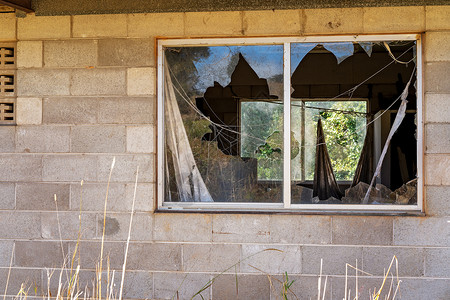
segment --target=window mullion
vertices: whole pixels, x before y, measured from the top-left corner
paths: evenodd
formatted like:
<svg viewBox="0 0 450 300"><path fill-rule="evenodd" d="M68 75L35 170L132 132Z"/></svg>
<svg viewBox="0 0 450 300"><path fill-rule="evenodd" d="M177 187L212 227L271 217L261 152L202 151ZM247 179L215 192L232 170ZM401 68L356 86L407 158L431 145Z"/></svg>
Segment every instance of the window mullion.
<svg viewBox="0 0 450 300"><path fill-rule="evenodd" d="M290 125L291 111L291 106L290 91L291 81L290 77L291 71L290 72L291 67L290 60L291 60L290 53L290 43L286 42L284 45L284 51L283 61L284 65L283 76L283 81L284 85L283 90L283 123L283 169L283 196L284 208L290 208L291 204L291 193L290 189L291 169L290 161L291 151Z"/></svg>

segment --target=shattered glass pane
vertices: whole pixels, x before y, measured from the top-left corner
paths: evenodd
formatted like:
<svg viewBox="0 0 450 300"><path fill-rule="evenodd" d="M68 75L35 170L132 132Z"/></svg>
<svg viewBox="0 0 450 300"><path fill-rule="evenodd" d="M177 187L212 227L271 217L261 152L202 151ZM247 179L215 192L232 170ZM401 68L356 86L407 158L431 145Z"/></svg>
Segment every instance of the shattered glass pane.
<svg viewBox="0 0 450 300"><path fill-rule="evenodd" d="M339 64L347 58L353 55L354 51L354 46L352 42L341 42L337 43L322 43L323 47L334 54L337 60L338 64Z"/></svg>
<svg viewBox="0 0 450 300"><path fill-rule="evenodd" d="M383 116L375 120L378 130L367 147L371 152L380 152L387 138L398 104L394 106L395 100L404 91L407 79L414 73L414 66L396 63L393 57L403 61L413 61L415 54L415 41L396 41L387 43L391 52L388 52L383 42L337 43L320 43L311 49L295 45L299 49L309 49L301 54L299 63L292 72L291 81L291 129L300 146L299 155L291 157L291 203L310 204L363 204L365 193L372 177L374 168L365 168L364 177L359 174L359 178L365 178L367 182L357 181L352 185L364 142L368 116L378 114ZM416 180L416 125L410 120L406 120L402 126L391 148L388 161L384 163L381 178L370 192L368 204L372 205L389 204L417 204L415 185L406 183ZM335 177L341 190L346 192L342 199L313 197L313 188L315 177L315 165L317 161L316 129L318 117L322 119L328 155L331 161L332 168L329 175ZM416 101L415 94L411 91L408 109L415 113ZM368 162L373 165L377 164L378 155ZM393 113L386 113L384 109L392 109ZM372 174L366 174L370 169Z"/></svg>
<svg viewBox="0 0 450 300"><path fill-rule="evenodd" d="M371 42L358 42L358 43L361 47L366 52L369 57L371 57L372 53L372 51L373 43Z"/></svg>
<svg viewBox="0 0 450 300"><path fill-rule="evenodd" d="M291 75L295 70L306 55L313 49L317 46L317 43L292 43L291 46Z"/></svg>
<svg viewBox="0 0 450 300"><path fill-rule="evenodd" d="M283 86L283 45L242 45L178 47L165 48L167 72L171 76L165 80L165 171L166 175L165 198L173 201L283 203L283 182L291 185L291 204L322 204L415 205L417 201L417 126L416 122L417 106L415 67L417 41L383 41L348 42L292 43L287 45L291 51L291 87ZM284 128L284 93L290 93L291 103L290 144L291 178L283 178ZM398 110L401 94L405 95L406 114L394 135L390 132ZM341 193L331 195L317 192L325 186L321 178L333 178ZM318 152L328 163L322 176L318 176ZM374 170L377 163L380 167L377 179L369 186ZM320 144L319 132L323 132L325 144ZM387 152L380 155L386 143L390 145ZM320 118L323 130L316 130ZM369 122L373 129L367 130Z"/></svg>
<svg viewBox="0 0 450 300"><path fill-rule="evenodd" d="M181 127L185 130L189 146L183 147L166 147L166 171L168 180L166 187L167 198L173 201L207 201L207 197L192 197L188 195L203 195L199 192L205 186L213 202L282 202L283 157L283 125L283 45L263 46L222 46L166 48L165 52L167 59L180 117L176 121L176 114L166 114L166 130L172 122L176 131ZM166 132L166 145L171 145L171 134ZM185 158L192 156L194 161ZM174 141L175 146L181 141Z"/></svg>

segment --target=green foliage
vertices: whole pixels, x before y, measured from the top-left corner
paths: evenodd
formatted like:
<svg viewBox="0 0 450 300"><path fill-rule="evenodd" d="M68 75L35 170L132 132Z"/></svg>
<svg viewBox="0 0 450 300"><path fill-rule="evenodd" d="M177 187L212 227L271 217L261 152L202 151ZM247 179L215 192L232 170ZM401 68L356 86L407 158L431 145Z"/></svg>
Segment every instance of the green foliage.
<svg viewBox="0 0 450 300"><path fill-rule="evenodd" d="M281 293L282 299L287 300L288 300L288 298L287 296L290 289L290 288L295 281L296 280L289 280L287 272L285 272L284 276L284 280L282 283L282 288Z"/></svg>
<svg viewBox="0 0 450 300"><path fill-rule="evenodd" d="M320 112L323 122L323 127L326 138L327 146L328 150L335 174L337 180L351 180L354 174L360 155L363 143L365 132L364 128L365 118L360 115L329 111ZM365 101L340 101L334 103L331 108L335 110L365 112Z"/></svg>

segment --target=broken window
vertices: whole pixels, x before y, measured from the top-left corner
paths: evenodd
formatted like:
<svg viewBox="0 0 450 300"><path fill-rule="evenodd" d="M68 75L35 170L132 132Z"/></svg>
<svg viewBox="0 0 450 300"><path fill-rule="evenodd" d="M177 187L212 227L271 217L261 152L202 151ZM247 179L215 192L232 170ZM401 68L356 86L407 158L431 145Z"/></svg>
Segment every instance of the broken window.
<svg viewBox="0 0 450 300"><path fill-rule="evenodd" d="M302 38L267 38L188 40L160 40L159 45L159 172L165 176L159 176L159 207L175 209L219 208L242 209L329 209L420 210L421 163L419 159L421 132L420 90L417 51L420 41L416 35L366 37Z"/></svg>

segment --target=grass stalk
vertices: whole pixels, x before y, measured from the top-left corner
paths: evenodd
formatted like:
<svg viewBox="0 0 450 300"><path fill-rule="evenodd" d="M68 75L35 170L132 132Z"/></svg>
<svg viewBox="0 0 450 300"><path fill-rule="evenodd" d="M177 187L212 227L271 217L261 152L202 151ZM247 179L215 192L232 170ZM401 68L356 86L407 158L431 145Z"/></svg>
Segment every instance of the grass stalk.
<svg viewBox="0 0 450 300"><path fill-rule="evenodd" d="M97 294L99 299L101 299L102 294L101 290L102 272L103 250L104 252L104 243L106 224L106 216L107 208L108 196L111 179L112 174L115 164L115 157L114 157L112 162L108 179L107 186L106 194L104 204L103 225L101 244L101 249L99 266L98 271L99 272L98 279L98 287L97 285L98 290Z"/></svg>
<svg viewBox="0 0 450 300"><path fill-rule="evenodd" d="M191 300L202 293L202 292L210 287L218 277L222 275L231 269L235 267L242 262L249 259L254 256L263 252L270 251L274 251L283 252L283 251L278 249L272 248L267 248L252 254L246 257L241 260L238 260L238 262L232 265L226 269L215 276L210 280L197 292L190 298Z"/></svg>
<svg viewBox="0 0 450 300"><path fill-rule="evenodd" d="M323 260L321 257L320 270L318 281L318 291L317 300L320 300L321 290L321 284L322 270L323 264Z"/></svg>
<svg viewBox="0 0 450 300"><path fill-rule="evenodd" d="M55 204L56 214L58 229L59 238L62 255L63 261L63 267L61 271L65 269L66 263L66 256L64 250L62 237L60 221L59 216L59 212L57 200L57 196L58 195L54 194L54 198ZM69 276L66 272L67 281L69 281Z"/></svg>
<svg viewBox="0 0 450 300"><path fill-rule="evenodd" d="M355 299L358 300L358 293L359 295L358 290L359 292L358 285L358 261L356 258L356 262L355 267L356 265L355 274L356 277L355 282Z"/></svg>
<svg viewBox="0 0 450 300"><path fill-rule="evenodd" d="M124 283L125 275L127 260L129 246L131 235L132 224L135 206L136 195L137 191L137 185L139 173L139 166L137 166L134 190L132 203L130 220L127 239L125 252L124 257L124 261L122 269L122 275L119 294L119 300L122 300L123 288Z"/></svg>
<svg viewBox="0 0 450 300"><path fill-rule="evenodd" d="M11 256L10 263L9 265L7 278L6 283L5 290L3 298L3 300L6 300L7 291L9 283L13 261L15 249L15 243L13 243L12 251Z"/></svg>

